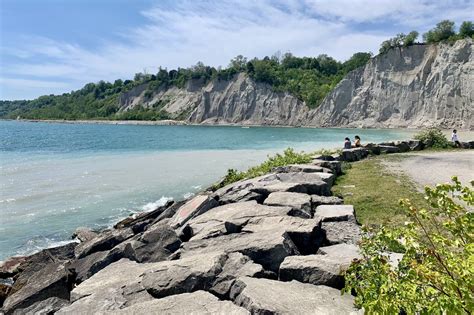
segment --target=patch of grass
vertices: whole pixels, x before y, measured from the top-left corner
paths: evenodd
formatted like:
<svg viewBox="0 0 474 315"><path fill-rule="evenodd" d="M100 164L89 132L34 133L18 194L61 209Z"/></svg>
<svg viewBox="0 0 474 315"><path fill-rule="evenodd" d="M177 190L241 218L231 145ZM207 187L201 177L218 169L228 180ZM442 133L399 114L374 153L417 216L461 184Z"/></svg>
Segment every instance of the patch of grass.
<svg viewBox="0 0 474 315"><path fill-rule="evenodd" d="M415 184L405 175L396 173L388 169L383 163L385 161L393 161L409 156L407 155L398 155L396 156L384 156L372 157L355 163L351 163L351 167L345 169L345 174L341 176L336 180L336 184L333 188L333 193L344 197L345 203L354 205L356 212L358 221L365 225L383 225L394 226L402 224L406 221L406 217L399 203L399 199L410 198L412 202L420 206L428 206L422 193L417 190Z"/></svg>

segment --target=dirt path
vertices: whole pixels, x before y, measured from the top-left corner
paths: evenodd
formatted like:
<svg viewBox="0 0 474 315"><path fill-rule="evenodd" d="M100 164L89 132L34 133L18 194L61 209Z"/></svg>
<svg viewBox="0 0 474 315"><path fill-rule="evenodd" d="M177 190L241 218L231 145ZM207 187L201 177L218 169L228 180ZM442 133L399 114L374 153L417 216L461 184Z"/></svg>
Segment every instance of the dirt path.
<svg viewBox="0 0 474 315"><path fill-rule="evenodd" d="M389 168L402 170L405 174L412 178L415 183L419 185L420 190L427 185L433 186L438 183L444 183L450 181L451 176L456 175L465 186L472 180L474 180L474 150L465 151L443 152L422 152L412 154L408 157L396 162L389 162Z"/></svg>

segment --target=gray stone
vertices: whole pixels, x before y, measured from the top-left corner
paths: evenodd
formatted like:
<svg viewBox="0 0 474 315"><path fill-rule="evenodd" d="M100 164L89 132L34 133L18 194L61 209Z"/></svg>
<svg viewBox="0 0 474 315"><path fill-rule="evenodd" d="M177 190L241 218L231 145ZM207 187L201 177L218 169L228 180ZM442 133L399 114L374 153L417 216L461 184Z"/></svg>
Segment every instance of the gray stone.
<svg viewBox="0 0 474 315"><path fill-rule="evenodd" d="M29 259L25 256L13 256L15 257L11 257L4 261L0 263L0 278L5 278L13 276L19 272L20 271L19 267L25 262Z"/></svg>
<svg viewBox="0 0 474 315"><path fill-rule="evenodd" d="M378 155L382 152L381 151L380 147L376 144L372 143L369 143L364 146L370 153L371 154Z"/></svg>
<svg viewBox="0 0 474 315"><path fill-rule="evenodd" d="M134 233L131 228L127 228L123 229L115 229L103 232L96 237L86 242L78 244L75 251L76 258L82 258L86 256L96 252L109 250L129 238L133 237Z"/></svg>
<svg viewBox="0 0 474 315"><path fill-rule="evenodd" d="M381 153L391 154L392 153L399 153L400 151L400 149L399 148L395 146L383 145L379 145L379 146Z"/></svg>
<svg viewBox="0 0 474 315"><path fill-rule="evenodd" d="M307 164L293 164L291 165L283 166L272 169L273 174L274 173L289 173L296 172L315 173L332 173L331 169L315 165Z"/></svg>
<svg viewBox="0 0 474 315"><path fill-rule="evenodd" d="M161 314L165 315L186 314L194 314L213 315L218 314L241 315L249 314L249 312L243 308L239 307L228 301L222 301L210 293L203 291L198 291L191 293L183 293L159 299L155 299L136 304L135 305L118 310L105 313L108 314Z"/></svg>
<svg viewBox="0 0 474 315"><path fill-rule="evenodd" d="M405 141L397 141L393 144L399 149L400 152L407 152L411 150L411 148L409 142Z"/></svg>
<svg viewBox="0 0 474 315"><path fill-rule="evenodd" d="M151 211L139 213L124 219L116 224L115 224L114 228L118 229L136 226L136 225L146 221L147 225L159 216L166 210L174 204L174 201L169 200L162 206L160 206L155 209Z"/></svg>
<svg viewBox="0 0 474 315"><path fill-rule="evenodd" d="M4 283L0 282L0 308L1 308L11 289L11 285L9 284Z"/></svg>
<svg viewBox="0 0 474 315"><path fill-rule="evenodd" d="M16 281L12 291L3 303L3 309L7 314L16 309L21 309L30 307L33 304L51 297L56 297L68 300L73 279L72 275L68 272L63 261L51 262L45 265L40 269L33 272L29 273L30 277L26 279L20 278L21 286L18 290L15 290L19 285Z"/></svg>
<svg viewBox="0 0 474 315"><path fill-rule="evenodd" d="M68 300L55 297L51 297L46 299L42 301L37 302L26 308L22 309L17 309L13 311L14 315L32 314L37 315L46 315L53 314L60 309L70 304Z"/></svg>
<svg viewBox="0 0 474 315"><path fill-rule="evenodd" d="M312 162L312 164L318 166L330 169L332 170L334 174L338 175L342 174L342 170L341 163L340 161L328 161L316 159L315 158Z"/></svg>
<svg viewBox="0 0 474 315"><path fill-rule="evenodd" d="M353 303L353 297L348 294L342 295L339 290L325 286L318 286L302 283L296 281L284 282L266 279L261 279L245 277L238 279L232 288L231 293L231 298L235 304L245 308L253 314L349 314L358 312Z"/></svg>
<svg viewBox="0 0 474 315"><path fill-rule="evenodd" d="M314 209L319 206L322 205L338 205L343 204L343 199L340 198L335 196L325 196L311 195L311 201L313 210Z"/></svg>
<svg viewBox="0 0 474 315"><path fill-rule="evenodd" d="M72 236L73 239L77 238L80 242L86 242L93 239L94 238L98 235L97 233L86 227L80 227L76 229Z"/></svg>
<svg viewBox="0 0 474 315"><path fill-rule="evenodd" d="M173 228L176 228L184 225L186 222L194 217L199 215L218 205L217 201L213 198L208 195L197 195L182 206L178 209L171 221L170 224Z"/></svg>
<svg viewBox="0 0 474 315"><path fill-rule="evenodd" d="M291 208L291 215L306 218L312 218L311 207L311 198L309 195L305 194L289 192L274 192L267 197L264 202L265 205L274 206L286 206Z"/></svg>
<svg viewBox="0 0 474 315"><path fill-rule="evenodd" d="M409 140L408 143L409 146L411 151L419 151L424 149L422 141L418 140Z"/></svg>
<svg viewBox="0 0 474 315"><path fill-rule="evenodd" d="M361 148L345 149L342 152L342 160L348 162L353 162L361 160L367 157L370 151L364 148L360 147Z"/></svg>
<svg viewBox="0 0 474 315"><path fill-rule="evenodd" d="M337 221L333 222L323 222L321 226L322 230L324 231L325 243L329 245L342 244L340 243L357 244L361 239L361 228L356 222L352 221Z"/></svg>
<svg viewBox="0 0 474 315"><path fill-rule="evenodd" d="M352 205L321 205L316 208L315 213L315 217L320 217L323 222L338 221L346 221L350 220L355 221L354 209Z"/></svg>
<svg viewBox="0 0 474 315"><path fill-rule="evenodd" d="M285 281L297 280L297 281L319 285L325 285L340 289L344 287L344 281L343 272L346 271L354 259L359 259L362 257L357 246L350 244L341 244L332 246L319 248L319 252L324 254L301 256L287 256L280 267L279 276L280 280Z"/></svg>

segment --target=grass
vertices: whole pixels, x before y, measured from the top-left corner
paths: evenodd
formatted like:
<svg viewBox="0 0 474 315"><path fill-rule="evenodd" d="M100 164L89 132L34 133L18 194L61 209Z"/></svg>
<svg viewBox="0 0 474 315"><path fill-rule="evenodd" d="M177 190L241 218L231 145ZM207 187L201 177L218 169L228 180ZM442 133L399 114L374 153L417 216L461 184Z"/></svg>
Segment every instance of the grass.
<svg viewBox="0 0 474 315"><path fill-rule="evenodd" d="M388 169L383 162L393 162L407 157L409 155L382 155L357 162L351 163L351 167L345 169L345 174L336 179L336 184L333 188L333 194L344 196L344 203L354 205L356 212L358 221L365 225L377 225L396 226L404 223L407 219L398 201L403 198L409 198L416 205L420 207L424 207L428 206L422 193L418 191L415 185L407 176Z"/></svg>

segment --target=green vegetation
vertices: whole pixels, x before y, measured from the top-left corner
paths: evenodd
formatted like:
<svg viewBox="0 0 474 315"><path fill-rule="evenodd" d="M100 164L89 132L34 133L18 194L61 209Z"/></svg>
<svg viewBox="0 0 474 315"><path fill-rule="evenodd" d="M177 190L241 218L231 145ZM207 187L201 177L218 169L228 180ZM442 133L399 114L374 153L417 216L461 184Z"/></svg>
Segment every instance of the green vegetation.
<svg viewBox="0 0 474 315"><path fill-rule="evenodd" d="M434 188L427 187L425 191L428 207L417 205L406 199L400 201L408 222L397 228L383 228L376 231L371 230L364 238L361 244L363 259L354 262L346 273L346 292L355 292L357 305L364 308L366 314L470 314L474 312L474 213L469 211L463 205L474 206L474 181L471 182L471 187L463 187L457 178L453 177L453 184L438 185ZM396 268L390 265L387 250L395 244L403 251L403 257Z"/></svg>
<svg viewBox="0 0 474 315"><path fill-rule="evenodd" d="M356 162L350 164L351 167L344 170L345 174L337 178L336 183L332 188L333 194L343 196L346 204L352 204L357 210L357 218L360 223L366 225L378 226L382 224L390 226L394 226L399 225L405 221L406 217L399 206L398 200L408 195L412 196L413 200L420 204L425 204L422 194L417 192L415 185L411 182L407 176L396 174L385 167L384 163L407 157L399 155L380 155Z"/></svg>
<svg viewBox="0 0 474 315"><path fill-rule="evenodd" d="M437 149L443 149L450 148L453 146L452 145L448 140L441 130L436 128L430 128L425 130L424 130L413 137L417 140L418 140L422 141L427 147Z"/></svg>
<svg viewBox="0 0 474 315"><path fill-rule="evenodd" d="M244 179L248 179L257 177L271 172L273 168L293 164L302 164L311 162L313 154L310 154L302 152L299 153L294 151L291 147L284 150L283 154L277 154L273 156L269 156L268 159L259 165L249 168L246 172L241 172L234 169L229 169L227 174L223 180L212 188L217 189L234 182Z"/></svg>
<svg viewBox="0 0 474 315"><path fill-rule="evenodd" d="M455 23L449 20L445 20L438 23L434 28L423 34L423 40L428 44L446 41L453 42L460 39L472 37L474 36L474 26L472 21L464 21L461 25L457 34L455 31ZM390 39L382 42L379 52L381 55L393 48L405 47L414 45L419 33L416 31L412 31L407 35L401 33Z"/></svg>
<svg viewBox="0 0 474 315"><path fill-rule="evenodd" d="M192 67L169 70L161 68L154 74L137 73L132 80L116 80L112 83L103 81L86 84L82 89L60 95L46 95L30 101L0 101L0 118L16 119L18 117L26 119L65 119L69 120L92 119L127 119L138 120L185 119L186 112L171 118L163 109L162 104L150 106L152 99L156 92L175 86L183 89L189 82L203 85L212 80L229 80L239 73L245 73L256 81L268 84L275 92L289 92L303 101L311 108L316 108L341 80L349 72L365 65L372 57L371 53L359 52L344 62L340 62L324 54L314 57L297 57L288 52L282 55L278 53L270 57L248 59L240 55L232 59L227 68L205 66L201 61ZM425 40L430 43L446 40L452 41L474 35L473 23L468 21L462 23L458 35L454 31L454 22L442 21L435 28L424 35ZM383 42L379 53L385 53L393 48L414 45L419 32L413 31L407 35L402 34ZM140 107L127 111L121 110L121 97L129 91L138 92L135 88L143 92L144 100Z"/></svg>

